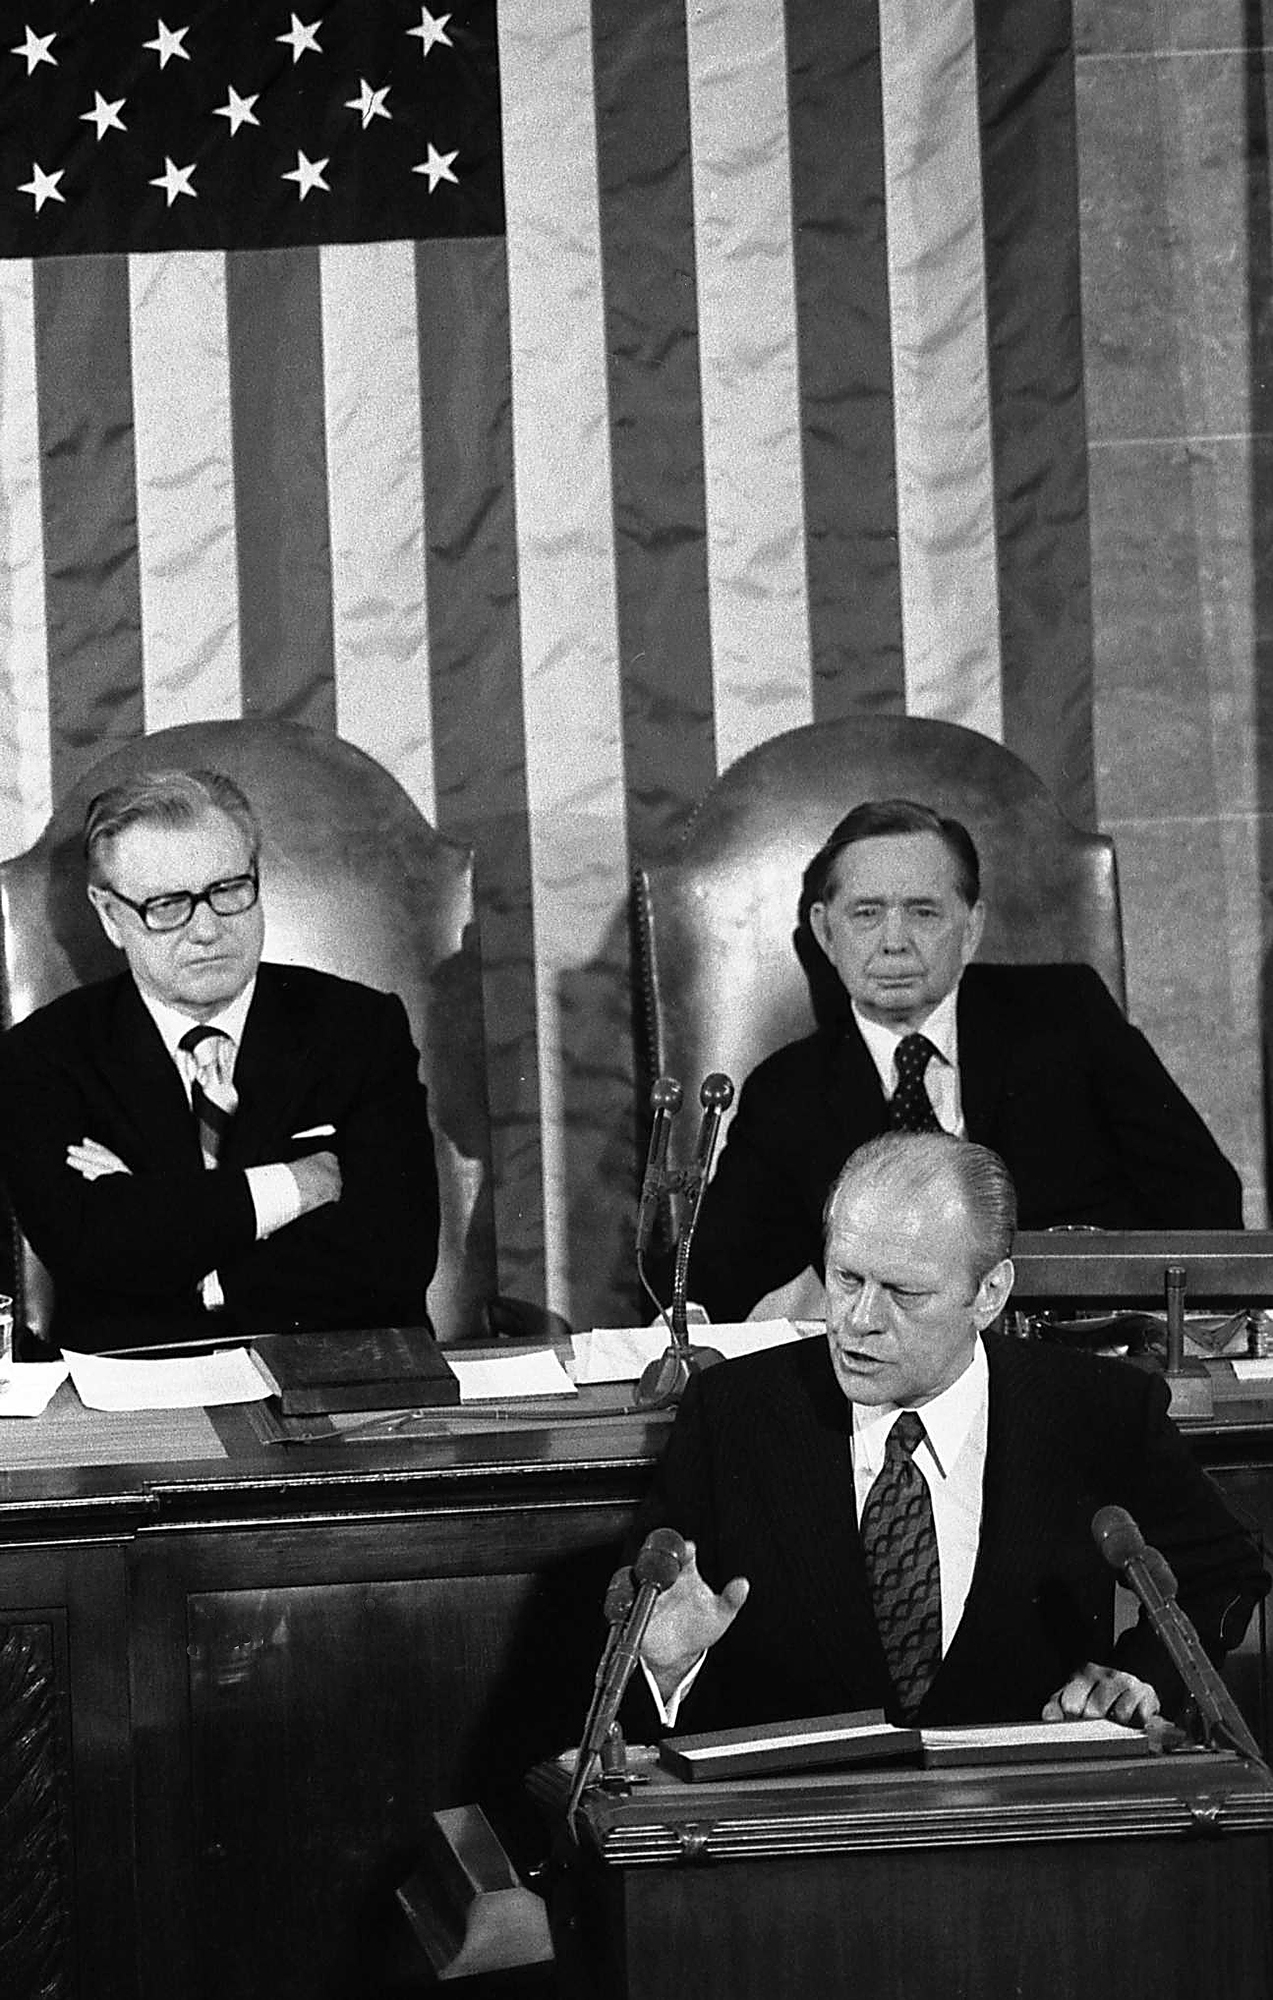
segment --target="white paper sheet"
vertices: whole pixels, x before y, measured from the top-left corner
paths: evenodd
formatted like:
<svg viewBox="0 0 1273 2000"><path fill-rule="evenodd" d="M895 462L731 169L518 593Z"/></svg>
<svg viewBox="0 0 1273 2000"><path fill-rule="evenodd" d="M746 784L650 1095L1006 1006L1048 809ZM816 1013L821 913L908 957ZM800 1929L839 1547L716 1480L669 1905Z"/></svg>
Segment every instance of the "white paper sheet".
<svg viewBox="0 0 1273 2000"><path fill-rule="evenodd" d="M0 1418L34 1418L42 1414L68 1373L65 1361L18 1363L11 1370L0 1376Z"/></svg>
<svg viewBox="0 0 1273 2000"><path fill-rule="evenodd" d="M1245 1382L1256 1382L1273 1381L1273 1357L1268 1358L1231 1358L1231 1365L1238 1380Z"/></svg>
<svg viewBox="0 0 1273 2000"><path fill-rule="evenodd" d="M189 1408L264 1400L273 1391L246 1347L235 1347L158 1359L141 1357L124 1359L63 1351L75 1388L86 1408L107 1411Z"/></svg>
<svg viewBox="0 0 1273 2000"><path fill-rule="evenodd" d="M489 1357L466 1358L452 1348L447 1351L448 1364L459 1380L461 1404L479 1401L577 1394L575 1388L553 1349L521 1351Z"/></svg>
<svg viewBox="0 0 1273 2000"><path fill-rule="evenodd" d="M657 1360L669 1345L669 1333L662 1323L644 1327L596 1329L572 1337L576 1380L580 1385L636 1380L650 1361ZM688 1327L690 1343L714 1348L727 1360L801 1339L801 1329L789 1319Z"/></svg>

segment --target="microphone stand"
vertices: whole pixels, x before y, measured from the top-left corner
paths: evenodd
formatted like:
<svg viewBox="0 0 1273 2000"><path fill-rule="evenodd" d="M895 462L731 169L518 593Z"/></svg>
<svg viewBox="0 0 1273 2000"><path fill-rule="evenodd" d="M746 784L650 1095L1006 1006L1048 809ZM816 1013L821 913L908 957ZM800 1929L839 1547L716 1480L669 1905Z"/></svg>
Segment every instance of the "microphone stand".
<svg viewBox="0 0 1273 2000"><path fill-rule="evenodd" d="M722 1118L735 1093L731 1079L719 1072L710 1074L701 1085L700 1097L703 1113L694 1167L666 1177L668 1188L688 1197L689 1214L678 1238L674 1260L672 1301L663 1315L669 1327L670 1341L662 1356L648 1364L641 1374L634 1396L635 1407L644 1410L667 1408L678 1403L692 1375L723 1360L718 1349L690 1342L687 1318L687 1293L689 1256Z"/></svg>

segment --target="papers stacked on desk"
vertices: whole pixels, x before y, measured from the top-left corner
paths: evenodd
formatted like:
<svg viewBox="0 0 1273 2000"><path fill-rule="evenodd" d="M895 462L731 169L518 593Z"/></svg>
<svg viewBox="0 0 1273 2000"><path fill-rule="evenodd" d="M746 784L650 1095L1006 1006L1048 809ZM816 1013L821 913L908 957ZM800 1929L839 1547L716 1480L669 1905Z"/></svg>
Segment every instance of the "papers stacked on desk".
<svg viewBox="0 0 1273 2000"><path fill-rule="evenodd" d="M61 1360L52 1362L18 1363L0 1378L0 1418L34 1418L42 1414L68 1373L66 1361Z"/></svg>
<svg viewBox="0 0 1273 2000"><path fill-rule="evenodd" d="M272 1389L244 1346L237 1346L160 1358L132 1357L126 1359L64 1351L75 1389L85 1407L102 1411L127 1411L205 1407L264 1400Z"/></svg>
<svg viewBox="0 0 1273 2000"><path fill-rule="evenodd" d="M659 1359L669 1346L670 1334L662 1322L643 1327L598 1329L572 1336L575 1380L580 1385L637 1380L648 1363ZM688 1330L691 1343L716 1349L727 1360L804 1338L801 1327L789 1319L712 1325L691 1324Z"/></svg>

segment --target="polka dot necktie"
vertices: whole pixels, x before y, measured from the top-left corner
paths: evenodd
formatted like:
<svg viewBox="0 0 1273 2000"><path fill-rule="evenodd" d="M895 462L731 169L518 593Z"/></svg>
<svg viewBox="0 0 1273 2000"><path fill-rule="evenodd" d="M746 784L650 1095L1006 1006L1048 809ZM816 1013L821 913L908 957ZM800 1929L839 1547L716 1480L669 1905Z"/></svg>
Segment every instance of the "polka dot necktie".
<svg viewBox="0 0 1273 2000"><path fill-rule="evenodd" d="M936 1534L928 1485L912 1455L926 1435L921 1418L912 1410L900 1413L888 1437L884 1463L867 1496L859 1530L871 1584L877 1627L901 1712L908 1719L915 1715L941 1661L942 1630L940 1572Z"/></svg>
<svg viewBox="0 0 1273 2000"><path fill-rule="evenodd" d="M238 1106L238 1097L230 1078L235 1049L233 1038L218 1029L199 1024L181 1036L179 1047L190 1059L194 1069L191 1091L191 1106L197 1124L204 1166L212 1169L217 1165L225 1133Z"/></svg>
<svg viewBox="0 0 1273 2000"><path fill-rule="evenodd" d="M934 1045L923 1035L914 1032L900 1040L895 1053L896 1087L889 1105L889 1129L910 1132L938 1131L942 1129L934 1110L925 1085L925 1072L930 1061L938 1053Z"/></svg>

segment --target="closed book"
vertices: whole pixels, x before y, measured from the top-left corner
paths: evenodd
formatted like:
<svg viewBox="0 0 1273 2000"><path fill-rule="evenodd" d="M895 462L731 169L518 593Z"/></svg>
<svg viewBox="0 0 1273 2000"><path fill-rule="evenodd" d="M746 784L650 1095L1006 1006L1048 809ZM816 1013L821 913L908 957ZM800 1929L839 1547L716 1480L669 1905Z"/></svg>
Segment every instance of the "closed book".
<svg viewBox="0 0 1273 2000"><path fill-rule="evenodd" d="M659 1747L659 1761L663 1768L690 1782L780 1774L871 1760L897 1760L919 1753L920 1731L886 1723L882 1710L868 1710L761 1725L756 1727L667 1737Z"/></svg>
<svg viewBox="0 0 1273 2000"><path fill-rule="evenodd" d="M284 1417L372 1410L456 1405L459 1401L459 1381L427 1327L391 1327L262 1336L253 1342L254 1350L277 1385L279 1406Z"/></svg>
<svg viewBox="0 0 1273 2000"><path fill-rule="evenodd" d="M1136 1757L1149 1754L1152 1746L1143 1730L1103 1719L1078 1719L1053 1722L925 1728L921 1733L924 1765L935 1768L957 1765L1051 1761L1113 1757Z"/></svg>

